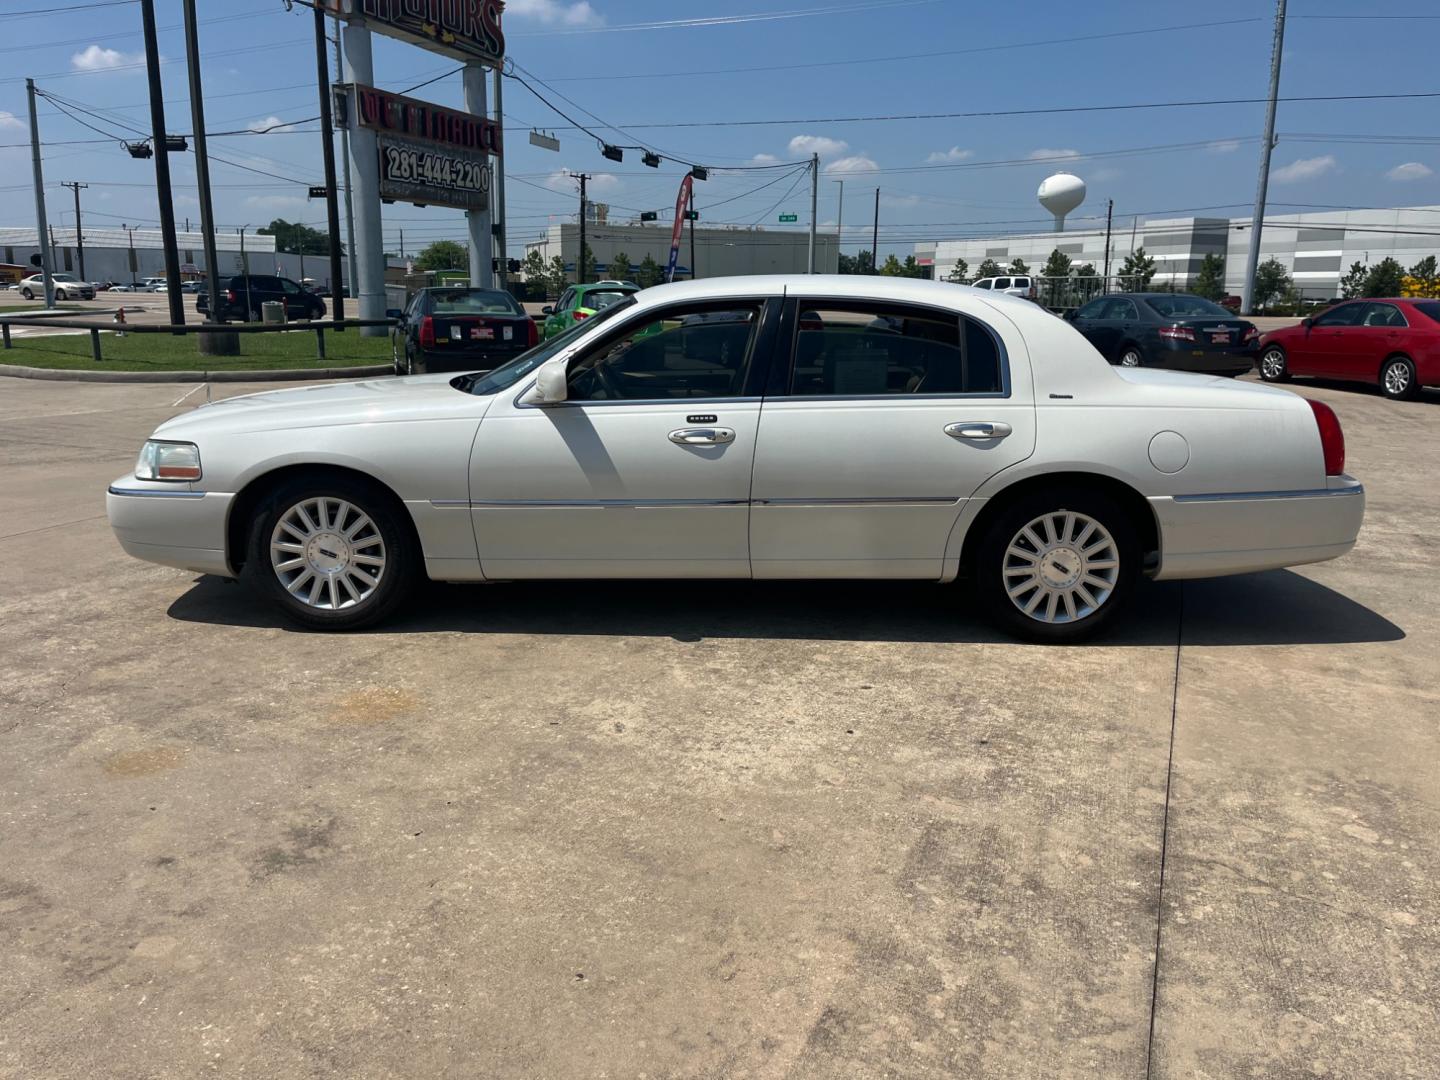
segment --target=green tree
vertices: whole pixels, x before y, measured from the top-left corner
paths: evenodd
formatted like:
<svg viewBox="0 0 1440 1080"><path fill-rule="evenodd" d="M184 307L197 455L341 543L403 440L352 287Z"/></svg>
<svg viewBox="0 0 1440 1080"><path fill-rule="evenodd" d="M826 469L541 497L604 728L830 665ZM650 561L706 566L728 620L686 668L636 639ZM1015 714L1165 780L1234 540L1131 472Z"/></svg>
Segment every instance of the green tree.
<svg viewBox="0 0 1440 1080"><path fill-rule="evenodd" d="M527 254L522 264L522 271L527 282L535 285L548 292L548 280L546 263L538 248L532 248Z"/></svg>
<svg viewBox="0 0 1440 1080"><path fill-rule="evenodd" d="M963 284L967 282L968 264L965 259L957 259L957 260L946 280L952 283Z"/></svg>
<svg viewBox="0 0 1440 1080"><path fill-rule="evenodd" d="M1098 276L1098 272L1093 263L1086 263L1073 269L1072 272L1073 276L1081 278L1092 278Z"/></svg>
<svg viewBox="0 0 1440 1080"><path fill-rule="evenodd" d="M311 255L323 255L329 253L329 241L328 234L300 223L293 223L280 219L275 219L269 225L256 230L257 234L275 237L277 251Z"/></svg>
<svg viewBox="0 0 1440 1080"><path fill-rule="evenodd" d="M1271 257L1257 267L1251 305L1264 309L1272 300L1285 296L1286 291L1293 288L1293 279L1282 263L1278 259Z"/></svg>
<svg viewBox="0 0 1440 1080"><path fill-rule="evenodd" d="M663 280L663 269L650 254L646 254L636 270L635 275L636 282L643 288L648 288L658 284Z"/></svg>
<svg viewBox="0 0 1440 1080"><path fill-rule="evenodd" d="M607 267L607 277L616 280L628 280L634 271L627 254L618 251L611 259Z"/></svg>
<svg viewBox="0 0 1440 1080"><path fill-rule="evenodd" d="M1404 269L1398 261L1391 257L1387 257L1372 266L1366 276L1363 295L1367 297L1397 297L1403 292Z"/></svg>
<svg viewBox="0 0 1440 1080"><path fill-rule="evenodd" d="M1217 301L1225 295L1224 278L1225 262L1223 256L1215 253L1205 255L1192 288L1194 293L1212 301Z"/></svg>
<svg viewBox="0 0 1440 1080"><path fill-rule="evenodd" d="M582 247L578 282L592 282L596 279L595 262L595 254L588 243Z"/></svg>
<svg viewBox="0 0 1440 1080"><path fill-rule="evenodd" d="M1136 291L1142 290L1149 286L1156 273L1156 261L1148 256L1142 246L1126 257L1119 271L1124 286L1127 290Z"/></svg>
<svg viewBox="0 0 1440 1080"><path fill-rule="evenodd" d="M1363 262L1355 261L1348 272L1339 279L1340 296L1345 299L1353 299L1363 295L1368 268Z"/></svg>
<svg viewBox="0 0 1440 1080"><path fill-rule="evenodd" d="M1051 252L1041 272L1042 277L1060 278L1070 276L1073 263L1071 258L1056 247Z"/></svg>
<svg viewBox="0 0 1440 1080"><path fill-rule="evenodd" d="M549 291L557 297L563 293L570 283L569 277L563 258L559 255L553 255L549 261L547 268L547 276L549 287Z"/></svg>
<svg viewBox="0 0 1440 1080"><path fill-rule="evenodd" d="M899 277L904 276L904 269L896 256L893 254L888 255L879 272L881 276Z"/></svg>
<svg viewBox="0 0 1440 1080"><path fill-rule="evenodd" d="M418 271L432 271L468 268L468 255L466 249L460 244L451 240L440 240L432 243L421 251L415 262L415 266Z"/></svg>
<svg viewBox="0 0 1440 1080"><path fill-rule="evenodd" d="M1426 298L1440 298L1440 268L1437 264L1437 257L1432 255L1424 258L1411 267L1408 274L1412 281L1412 294Z"/></svg>
<svg viewBox="0 0 1440 1080"><path fill-rule="evenodd" d="M982 279L1000 276L1004 272L1001 266L992 259L987 257L980 265L977 270L976 279Z"/></svg>
<svg viewBox="0 0 1440 1080"><path fill-rule="evenodd" d="M1007 271L1013 275L1023 275L1031 273L1028 265L1024 263L1022 259L1017 256L1012 261Z"/></svg>
<svg viewBox="0 0 1440 1080"><path fill-rule="evenodd" d="M916 256L912 254L906 256L902 269L902 276L917 279L931 279L931 268L920 265Z"/></svg>
<svg viewBox="0 0 1440 1080"><path fill-rule="evenodd" d="M868 275L874 273L874 264L872 252L868 250L860 250L854 257L842 255L839 272L843 274Z"/></svg>

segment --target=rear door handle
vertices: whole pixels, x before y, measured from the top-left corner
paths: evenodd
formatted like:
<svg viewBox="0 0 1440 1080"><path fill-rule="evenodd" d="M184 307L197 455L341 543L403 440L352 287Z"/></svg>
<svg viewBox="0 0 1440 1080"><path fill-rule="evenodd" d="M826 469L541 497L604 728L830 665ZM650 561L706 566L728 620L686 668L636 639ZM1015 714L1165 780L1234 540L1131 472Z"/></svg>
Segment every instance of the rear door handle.
<svg viewBox="0 0 1440 1080"><path fill-rule="evenodd" d="M715 427L713 428L685 428L671 431L668 437L671 442L684 446L701 446L722 445L732 443L736 437L733 429Z"/></svg>
<svg viewBox="0 0 1440 1080"><path fill-rule="evenodd" d="M1001 422L964 421L949 424L944 427L945 434L960 440L982 441L1007 437L1013 432L1012 425Z"/></svg>

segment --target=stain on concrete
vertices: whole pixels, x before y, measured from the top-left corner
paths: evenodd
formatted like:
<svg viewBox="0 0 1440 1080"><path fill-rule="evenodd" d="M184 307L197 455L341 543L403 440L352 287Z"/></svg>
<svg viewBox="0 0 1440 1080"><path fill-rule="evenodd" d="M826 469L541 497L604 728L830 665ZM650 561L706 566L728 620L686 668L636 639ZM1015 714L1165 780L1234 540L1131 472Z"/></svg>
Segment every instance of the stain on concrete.
<svg viewBox="0 0 1440 1080"><path fill-rule="evenodd" d="M284 842L265 849L252 861L251 877L258 880L274 875L314 866L333 853L335 845L334 838L338 825L338 818L332 815L291 825L284 830Z"/></svg>
<svg viewBox="0 0 1440 1080"><path fill-rule="evenodd" d="M147 776L165 772L179 767L184 761L186 752L184 748L169 746L157 746L113 754L103 762L102 768L109 775L128 778Z"/></svg>
<svg viewBox="0 0 1440 1080"><path fill-rule="evenodd" d="M340 699L326 718L329 723L339 725L370 726L390 722L416 710L420 703L418 697L409 691L389 686L367 686Z"/></svg>

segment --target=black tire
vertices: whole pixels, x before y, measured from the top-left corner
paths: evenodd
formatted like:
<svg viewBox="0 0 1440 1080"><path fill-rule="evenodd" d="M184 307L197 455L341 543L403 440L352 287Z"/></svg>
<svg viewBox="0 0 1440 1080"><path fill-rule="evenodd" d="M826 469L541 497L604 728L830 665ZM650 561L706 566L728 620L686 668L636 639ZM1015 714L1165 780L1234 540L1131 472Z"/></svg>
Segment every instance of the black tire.
<svg viewBox="0 0 1440 1080"><path fill-rule="evenodd" d="M375 624L391 616L412 593L419 571L420 551L402 503L378 486L353 477L318 474L301 476L280 485L260 503L250 524L245 573L288 620L305 628L330 631L350 631ZM271 558L271 539L277 535L295 543L279 524L295 507L316 499L326 499L333 520L338 514L335 504L342 502L369 518L373 528L360 528L354 548L344 550L345 565L357 568L347 573L353 583L372 571L350 561L358 552L379 552L384 561L370 591L352 588L349 594L337 584L335 594L343 601L339 607L313 606L290 591ZM308 582L321 579L313 570L315 555L303 554L304 565L293 573L292 583L309 573ZM324 548L324 532L312 540L320 555L332 562L339 556ZM320 603L324 605L330 590L328 582L320 587ZM344 522L322 523L343 531ZM302 583L296 592L308 592ZM347 514L346 521L359 521Z"/></svg>
<svg viewBox="0 0 1440 1080"><path fill-rule="evenodd" d="M1132 343L1128 343L1121 348L1117 361L1117 366L1128 367L1143 367L1145 360L1144 354L1139 346Z"/></svg>
<svg viewBox="0 0 1440 1080"><path fill-rule="evenodd" d="M1129 601L1141 569L1142 553L1131 518L1113 499L1099 491L1057 487L1029 492L1004 505L989 523L979 541L969 569L977 599L987 617L1008 634L1037 643L1067 644L1084 640L1104 628ZM1069 513L1088 518L1106 532L1118 566L1092 569L1078 554L1107 538L1092 532L1078 548L1066 548L1063 535L1058 535L1055 547L1036 551L1037 583L1042 577L1047 558L1052 559L1048 571L1070 573L1096 604L1087 614L1082 596L1072 596L1076 616L1067 617L1062 590L1050 590L1039 584L1013 598L1007 590L1022 587L1025 559L1008 555L1013 545L1034 549L1022 534L1040 518ZM1055 622L1044 620L1051 592L1056 592ZM1091 576L1107 577L1113 568L1107 591L1090 585ZM1085 535L1083 522L1076 517L1072 542ZM1097 563L1112 561L1106 549L1089 555ZM1035 598L1036 591L1041 594L1033 616L1021 608ZM1043 542L1051 539L1042 527L1034 529ZM1058 534L1065 532L1063 522L1056 530Z"/></svg>
<svg viewBox="0 0 1440 1080"><path fill-rule="evenodd" d="M1259 373L1262 380L1268 382L1283 382L1289 380L1288 360L1283 349L1277 345L1272 345L1267 347L1261 355L1258 364Z"/></svg>
<svg viewBox="0 0 1440 1080"><path fill-rule="evenodd" d="M34 292L28 287L22 291L22 296L27 300L34 300Z"/></svg>
<svg viewBox="0 0 1440 1080"><path fill-rule="evenodd" d="M56 302L62 302L66 300L67 296L63 289L61 290L56 290L55 295Z"/></svg>
<svg viewBox="0 0 1440 1080"><path fill-rule="evenodd" d="M1382 367L1380 377L1380 387L1384 395L1391 400L1412 400L1418 396L1420 391L1417 374L1413 362L1407 357L1395 356L1386 360Z"/></svg>
<svg viewBox="0 0 1440 1080"><path fill-rule="evenodd" d="M418 375L426 373L426 367L423 360L417 360L414 356L412 351L407 346L406 355L405 373L408 375Z"/></svg>

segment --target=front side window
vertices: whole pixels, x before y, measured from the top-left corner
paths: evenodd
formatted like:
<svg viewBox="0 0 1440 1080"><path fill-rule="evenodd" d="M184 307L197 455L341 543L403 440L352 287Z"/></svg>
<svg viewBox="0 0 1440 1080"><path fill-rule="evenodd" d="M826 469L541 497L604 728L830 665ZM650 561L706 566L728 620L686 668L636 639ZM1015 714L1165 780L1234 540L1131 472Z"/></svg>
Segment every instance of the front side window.
<svg viewBox="0 0 1440 1080"><path fill-rule="evenodd" d="M284 292L291 295L299 295L302 291L299 285L289 279L279 279Z"/></svg>
<svg viewBox="0 0 1440 1080"><path fill-rule="evenodd" d="M574 363L570 368L568 398L581 401L624 400L655 400L732 397L741 393L759 322L760 303L678 308L631 322L618 339L612 337Z"/></svg>
<svg viewBox="0 0 1440 1080"><path fill-rule="evenodd" d="M1094 320L1104 318L1104 313L1111 301L1107 299L1100 299L1091 302L1078 309L1076 313L1076 319Z"/></svg>
<svg viewBox="0 0 1440 1080"><path fill-rule="evenodd" d="M1000 351L993 334L979 322L952 312L933 309L800 301L804 316L797 329L792 394L799 396L827 396L998 393L1003 391Z"/></svg>
<svg viewBox="0 0 1440 1080"><path fill-rule="evenodd" d="M974 282L974 287L979 289L990 290L993 283L991 279L982 279Z"/></svg>
<svg viewBox="0 0 1440 1080"><path fill-rule="evenodd" d="M1110 320L1125 321L1138 319L1138 311L1133 301L1122 298L1112 298L1109 302L1104 317Z"/></svg>
<svg viewBox="0 0 1440 1080"><path fill-rule="evenodd" d="M1350 303L1337 306L1323 313L1315 318L1313 325L1317 327L1345 327L1357 325L1367 304L1359 303Z"/></svg>
<svg viewBox="0 0 1440 1080"><path fill-rule="evenodd" d="M1011 287L1011 283L1010 278L1005 277L995 279L993 288L997 290L1003 290Z"/></svg>
<svg viewBox="0 0 1440 1080"><path fill-rule="evenodd" d="M574 306L575 290L572 288L565 291L557 302L556 307L556 311L566 311Z"/></svg>
<svg viewBox="0 0 1440 1080"><path fill-rule="evenodd" d="M479 395L490 395L510 387L531 373L542 364L570 348L577 338L593 333L598 328L634 304L630 302L614 305L590 319L575 324L488 373L463 375L451 382L452 387L463 392Z"/></svg>

